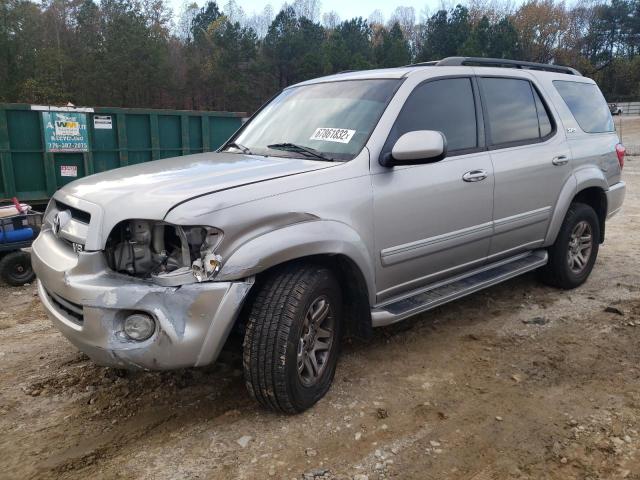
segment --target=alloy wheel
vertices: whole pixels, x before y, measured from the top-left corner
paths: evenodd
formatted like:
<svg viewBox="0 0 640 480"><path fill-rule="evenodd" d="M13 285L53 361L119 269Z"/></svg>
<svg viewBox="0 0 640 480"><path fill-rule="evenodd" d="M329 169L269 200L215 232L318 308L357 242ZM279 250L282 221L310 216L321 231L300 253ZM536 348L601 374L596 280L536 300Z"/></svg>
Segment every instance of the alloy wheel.
<svg viewBox="0 0 640 480"><path fill-rule="evenodd" d="M593 244L593 237L591 225L587 221L583 220L576 224L572 231L569 241L567 256L567 261L570 269L574 274L579 274L584 270L588 263L591 255Z"/></svg>
<svg viewBox="0 0 640 480"><path fill-rule="evenodd" d="M297 367L298 375L303 385L308 387L316 384L322 376L328 364L331 351L334 341L335 328L333 315L329 299L326 295L321 295L312 302L306 313L297 352Z"/></svg>

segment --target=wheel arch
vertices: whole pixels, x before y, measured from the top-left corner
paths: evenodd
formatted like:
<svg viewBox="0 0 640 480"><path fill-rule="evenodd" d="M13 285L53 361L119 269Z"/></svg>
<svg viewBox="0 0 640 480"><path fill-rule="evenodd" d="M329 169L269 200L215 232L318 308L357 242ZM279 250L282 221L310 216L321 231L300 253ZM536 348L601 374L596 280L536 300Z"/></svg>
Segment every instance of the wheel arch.
<svg viewBox="0 0 640 480"><path fill-rule="evenodd" d="M328 268L336 277L343 295L343 318L345 322L343 332L348 336L364 339L370 338L372 334L372 324L371 311L367 296L367 286L363 275L357 264L344 254L319 254L293 259L273 266L256 275L256 280L245 303L249 306L253 297L260 288L261 284L274 272L294 264L316 265Z"/></svg>
<svg viewBox="0 0 640 480"><path fill-rule="evenodd" d="M572 203L577 202L586 204L592 207L598 217L600 229L600 234L599 243L603 244L605 237L605 227L607 211L607 199L605 190L598 186L590 186L592 187L587 187L579 191L573 198Z"/></svg>
<svg viewBox="0 0 640 480"><path fill-rule="evenodd" d="M245 302L248 305L264 279L276 270L290 264L299 262L316 264L328 267L337 277L344 297L345 317L347 322L345 330L347 334L363 338L369 338L372 328L370 304L375 295L374 271L369 252L364 243L352 228L340 222L328 221L313 221L288 226L254 238L237 249L225 262L223 258L223 266L216 279L222 281L237 280L255 275L256 280Z"/></svg>
<svg viewBox="0 0 640 480"><path fill-rule="evenodd" d="M571 204L577 202L585 203L594 209L598 217L600 225L600 235L599 242L603 244L605 236L605 223L607 212L607 201L606 192L608 188L608 184L601 171L594 167L590 167L577 172L568 179L561 190L545 239L545 245L548 246L554 243Z"/></svg>

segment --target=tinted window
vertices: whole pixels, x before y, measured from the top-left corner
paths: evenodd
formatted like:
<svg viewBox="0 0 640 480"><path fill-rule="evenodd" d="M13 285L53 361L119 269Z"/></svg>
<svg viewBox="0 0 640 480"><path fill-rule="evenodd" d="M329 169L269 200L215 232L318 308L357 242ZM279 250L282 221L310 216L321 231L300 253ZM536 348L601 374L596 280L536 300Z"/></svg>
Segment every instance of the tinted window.
<svg viewBox="0 0 640 480"><path fill-rule="evenodd" d="M416 87L407 100L391 132L388 143L389 150L398 138L405 133L418 130L434 130L442 132L446 137L449 152L477 147L477 135L475 106L471 80L467 78L456 78L439 80L426 83Z"/></svg>
<svg viewBox="0 0 640 480"><path fill-rule="evenodd" d="M539 95L535 89L533 89L538 117L540 134L541 137L545 137L552 132L553 128L549 115Z"/></svg>
<svg viewBox="0 0 640 480"><path fill-rule="evenodd" d="M491 141L493 145L539 139L540 135L537 111L532 89L529 82L525 80L500 78L482 78L482 86L490 130Z"/></svg>
<svg viewBox="0 0 640 480"><path fill-rule="evenodd" d="M614 124L607 104L599 89L595 84L566 81L552 81L555 87L562 97L582 130L588 133L610 132L614 130Z"/></svg>

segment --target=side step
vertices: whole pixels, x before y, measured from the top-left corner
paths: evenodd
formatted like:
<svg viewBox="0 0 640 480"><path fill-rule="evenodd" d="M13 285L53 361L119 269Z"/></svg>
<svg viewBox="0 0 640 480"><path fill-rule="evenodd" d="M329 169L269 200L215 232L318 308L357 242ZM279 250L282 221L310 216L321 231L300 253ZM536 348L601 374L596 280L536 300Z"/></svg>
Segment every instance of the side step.
<svg viewBox="0 0 640 480"><path fill-rule="evenodd" d="M430 286L415 293L396 300L384 303L372 309L372 323L374 327L378 327L392 324L414 315L428 310L515 277L545 265L548 260L547 250L537 250L522 254L494 263Z"/></svg>

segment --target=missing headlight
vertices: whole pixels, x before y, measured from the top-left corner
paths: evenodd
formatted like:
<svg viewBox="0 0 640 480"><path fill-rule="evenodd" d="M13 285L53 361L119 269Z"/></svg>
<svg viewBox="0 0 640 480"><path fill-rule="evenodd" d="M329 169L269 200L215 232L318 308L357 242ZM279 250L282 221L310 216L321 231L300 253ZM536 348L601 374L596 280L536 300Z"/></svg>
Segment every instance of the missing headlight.
<svg viewBox="0 0 640 480"><path fill-rule="evenodd" d="M196 261L204 261L207 255L211 255L221 239L222 232L212 227L194 226L181 226L146 220L130 220L118 224L110 234L105 250L108 265L112 270L141 278L148 278L165 285L175 285L211 278L211 271L203 268L205 275L197 275L192 266Z"/></svg>

